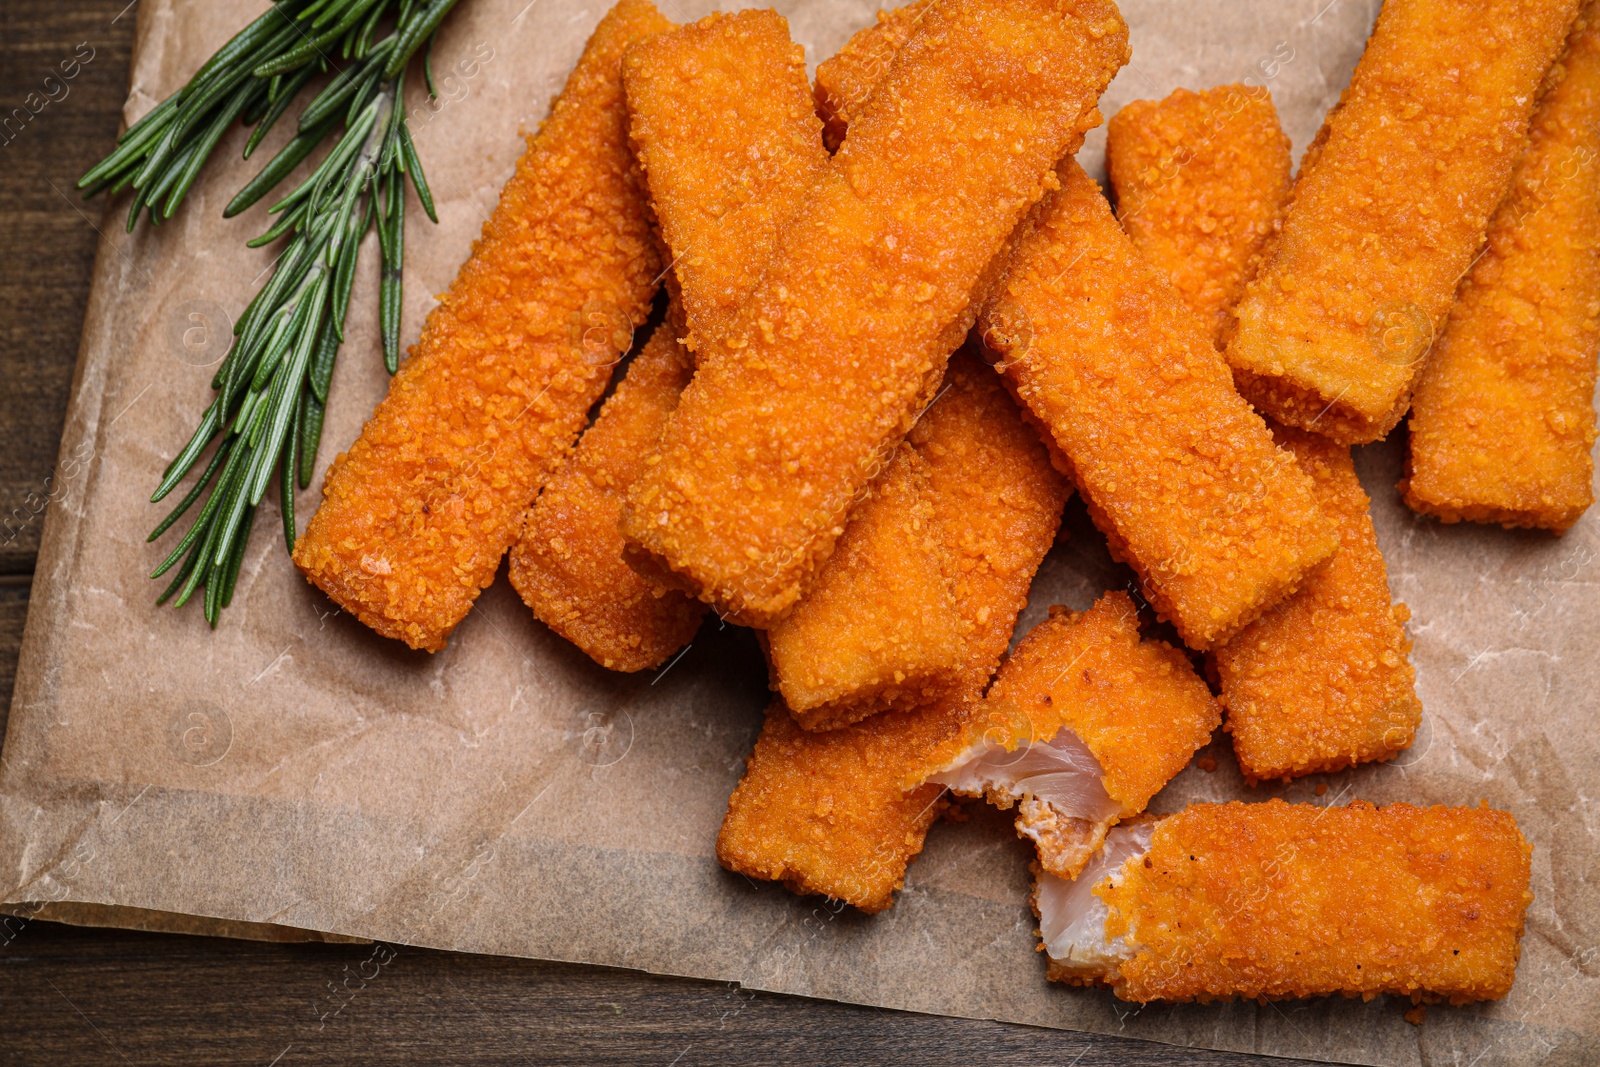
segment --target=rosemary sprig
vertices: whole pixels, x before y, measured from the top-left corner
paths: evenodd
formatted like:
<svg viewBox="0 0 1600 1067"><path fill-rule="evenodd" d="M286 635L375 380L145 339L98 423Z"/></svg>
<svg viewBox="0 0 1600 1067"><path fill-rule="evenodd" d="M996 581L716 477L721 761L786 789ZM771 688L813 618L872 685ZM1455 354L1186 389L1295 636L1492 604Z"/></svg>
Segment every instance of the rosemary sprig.
<svg viewBox="0 0 1600 1067"><path fill-rule="evenodd" d="M405 185L408 176L428 217L438 219L404 114L405 69L422 48L426 72L435 31L457 0L277 0L211 57L185 86L123 132L116 149L78 182L87 195L133 189L128 230L144 211L153 225L173 215L227 129L236 119L255 127L243 153L247 159L314 76L333 71L333 77L299 114L296 134L226 207L224 217L234 216L267 195L342 124L330 150L307 178L269 209L278 220L249 246L287 240L269 278L234 327L236 341L211 382L216 394L188 442L167 469L151 501L162 501L194 470L209 447L216 446L191 489L149 536L153 542L205 497L187 532L151 576L157 579L176 567L176 575L157 601L182 605L203 587L205 616L212 626L231 598L255 514L276 472L287 547L295 542L294 486L308 487L314 469L332 370L340 346L362 238L376 225L381 249L380 326L385 367L394 374L399 360Z"/></svg>

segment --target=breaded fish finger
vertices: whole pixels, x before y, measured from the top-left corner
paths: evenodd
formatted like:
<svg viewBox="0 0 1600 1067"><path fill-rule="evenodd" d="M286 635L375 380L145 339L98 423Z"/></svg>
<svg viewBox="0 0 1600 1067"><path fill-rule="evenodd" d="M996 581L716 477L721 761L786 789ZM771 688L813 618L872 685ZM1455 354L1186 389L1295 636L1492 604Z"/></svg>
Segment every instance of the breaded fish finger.
<svg viewBox="0 0 1600 1067"><path fill-rule="evenodd" d="M982 704L967 720L946 765L928 779L965 795L981 795L1005 810L1019 804L1018 835L1035 840L1043 869L1063 878L1074 878L1104 842L1108 830L1120 820L1143 812L1151 797L1188 764L1221 721L1221 709L1183 652L1157 640L1141 641L1136 607L1126 593L1112 590L1085 613L1056 612L1026 635L1002 667Z"/></svg>
<svg viewBox="0 0 1600 1067"><path fill-rule="evenodd" d="M1160 101L1134 100L1108 121L1106 159L1120 223L1146 260L1171 282L1190 307L1207 320L1214 341L1219 340L1234 307L1257 268L1263 248L1276 230L1291 183L1290 141L1282 132L1269 92L1264 88L1231 83L1197 93L1181 88Z"/></svg>
<svg viewBox="0 0 1600 1067"><path fill-rule="evenodd" d="M799 725L808 730L837 728L887 709L915 707L947 694L959 683L965 633L952 590L947 555L931 498L928 465L909 444L902 444L852 516L836 549L797 608L768 631L768 650L774 683Z"/></svg>
<svg viewBox="0 0 1600 1067"><path fill-rule="evenodd" d="M768 10L709 19L651 39L630 52L623 65L632 113L633 136L685 302L696 308L691 335L714 336L769 262L779 225L830 165L818 137L802 58L781 17ZM910 706L950 689L960 657L961 625L948 585L942 540L933 529L922 462L913 455L888 467L894 477L856 507L837 555L824 566L807 604L770 635L770 653L778 686L807 729L843 725L889 706Z"/></svg>
<svg viewBox="0 0 1600 1067"><path fill-rule="evenodd" d="M730 15L718 14L639 43L624 59L624 79L630 113L630 132L681 296L690 350L700 358L710 338L718 338L768 267L781 229L830 166L814 111L802 48L791 41L786 20L772 10L747 10Z"/></svg>
<svg viewBox="0 0 1600 1067"><path fill-rule="evenodd" d="M844 139L849 125L888 70L899 50L920 27L934 0L915 0L904 6L878 13L874 24L855 33L836 54L818 64L816 72L815 99L817 111L824 124L824 138L829 151L836 151Z"/></svg>
<svg viewBox="0 0 1600 1067"><path fill-rule="evenodd" d="M1037 436L993 373L964 353L951 360L948 389L916 425L909 438L929 467L936 514L957 567L954 588L966 625L963 687L955 696L914 710L885 712L843 728L809 734L778 704L773 705L741 782L731 797L716 849L724 867L755 877L783 880L798 892L827 894L870 912L890 907L910 861L921 850L927 829L944 805L940 786L917 786L930 767L929 759L957 735L966 702L977 699L1003 655L1039 564L1054 541L1068 489Z"/></svg>
<svg viewBox="0 0 1600 1067"><path fill-rule="evenodd" d="M617 528L623 493L645 466L692 372L689 355L677 341L674 309L654 331L573 452L550 479L525 518L521 536L511 552L509 574L513 586L539 619L607 669L632 672L657 666L692 639L707 608L679 591L658 589L634 572L623 560L623 539Z"/></svg>
<svg viewBox="0 0 1600 1067"><path fill-rule="evenodd" d="M1443 326L1458 284L1481 248L1489 218L1508 190L1513 165L1521 152L1539 86L1576 14L1577 0L1393 0L1384 4L1367 47L1339 104L1331 111L1295 183L1280 237L1237 310L1238 327L1226 351L1242 393L1264 414L1351 445L1380 439L1401 419L1435 330Z"/></svg>
<svg viewBox="0 0 1600 1067"><path fill-rule="evenodd" d="M1263 803L1199 804L1150 824L1115 829L1106 844L1107 870L1090 869L1075 883L1042 874L1033 896L1052 980L1110 986L1119 998L1138 1002L1392 994L1462 1003L1505 996L1514 980L1529 893L1531 849L1508 812L1476 808L1351 805L1324 807L1273 800Z"/></svg>
<svg viewBox="0 0 1600 1067"><path fill-rule="evenodd" d="M1109 0L947 0L935 5L873 93L829 169L779 236L777 251L761 283L715 342L697 354L700 366L664 436L660 461L633 487L623 519L623 532L638 548L637 564L670 575L739 620L765 628L787 613L831 551L858 492L914 420L938 374L974 318L973 289L1020 219L1044 191L1052 163L1099 120L1094 101L1127 55L1126 27Z"/></svg>
<svg viewBox="0 0 1600 1067"><path fill-rule="evenodd" d="M982 498L1011 484L1019 475L1000 466L980 467L987 453L979 442L985 434L1014 435L1018 452L1031 448L1029 431L1017 427L1015 404L1000 396L1004 389L973 351L964 348L951 357L944 390L908 435L918 466L928 471L914 493L878 493L887 474L874 483L874 497L853 514L839 545L793 613L768 631L768 649L775 682L797 722L807 730L836 728L891 708L908 708L982 688L994 668L985 658L970 662L968 637L979 625L974 615L1000 605L975 603L970 590L953 594L952 586L971 584L973 572L989 569L994 546L972 537L971 508L995 510ZM1024 529L1021 558L1031 558L1033 548Z"/></svg>
<svg viewBox="0 0 1600 1067"><path fill-rule="evenodd" d="M778 229L831 164L820 142L801 50L790 41L786 22L773 11L747 11L731 16L717 15L642 43L624 63L634 141L689 316L691 343L703 348L755 284L770 260ZM915 549L935 542L921 462L913 454L888 468L895 476L858 507L846 537L848 544L831 580L819 581L814 605L772 642L773 663L787 700L813 729L832 717L831 702L858 694L868 701L904 681L917 688L937 678L945 689L959 653L959 623L945 577ZM895 592L925 602L933 596L933 614L900 618L898 632L881 636L865 621L853 631L861 642L815 639L815 631L884 598L899 602ZM918 691L908 688L891 693L883 705L863 704L858 718ZM903 526L918 527L911 545L897 536Z"/></svg>
<svg viewBox="0 0 1600 1067"><path fill-rule="evenodd" d="M717 841L717 858L726 869L756 878L781 881L797 894L823 894L873 914L891 906L911 860L921 851L927 829L948 804L939 785L905 786L903 774L950 737L959 721L955 711L940 706L888 712L840 729L812 732L802 730L779 700L767 708L764 726L732 796Z"/></svg>
<svg viewBox="0 0 1600 1067"><path fill-rule="evenodd" d="M1527 152L1518 165L1511 192L1490 224L1488 247L1461 290L1443 334L1419 380L1410 423L1409 473L1402 489L1411 508L1449 521L1469 520L1565 531L1592 503L1596 354L1600 347L1600 57L1600 9L1590 2L1570 41L1555 84L1535 113Z"/></svg>
<svg viewBox="0 0 1600 1067"><path fill-rule="evenodd" d="M296 544L293 559L310 581L380 634L437 652L495 574L524 512L573 441L648 311L661 267L649 230L648 208L628 149L620 61L628 44L671 26L647 0L622 0L602 19L543 127L532 137L470 257L423 327L420 339L356 442L329 469L320 506Z"/></svg>
<svg viewBox="0 0 1600 1067"><path fill-rule="evenodd" d="M1422 713L1403 623L1409 616L1404 604L1393 604L1370 513L1370 502L1357 478L1348 448L1306 431L1277 426L1273 434L1314 481L1318 504L1337 528L1341 547L1329 562L1312 573L1294 595L1267 612L1213 654L1229 731L1241 769L1250 781L1280 779L1392 758L1411 744Z"/></svg>
<svg viewBox="0 0 1600 1067"><path fill-rule="evenodd" d="M1060 167L1062 187L1047 200L982 320L984 341L1000 358L1017 394L1052 435L1111 550L1138 571L1148 598L1193 649L1216 647L1296 588L1310 570L1334 552L1338 538L1315 504L1311 482L1273 442L1265 423L1238 394L1204 324L1143 258L1115 220L1097 185L1069 158Z"/></svg>
<svg viewBox="0 0 1600 1067"><path fill-rule="evenodd" d="M1025 606L1035 572L1056 538L1063 509L1071 491L1070 482L1052 466L1047 447L996 374L979 359L975 346L964 346L951 357L939 399L924 412L907 437L929 467L929 486L935 519L945 541L956 601L964 623L963 689L980 694L990 681L1012 637L1016 618Z"/></svg>

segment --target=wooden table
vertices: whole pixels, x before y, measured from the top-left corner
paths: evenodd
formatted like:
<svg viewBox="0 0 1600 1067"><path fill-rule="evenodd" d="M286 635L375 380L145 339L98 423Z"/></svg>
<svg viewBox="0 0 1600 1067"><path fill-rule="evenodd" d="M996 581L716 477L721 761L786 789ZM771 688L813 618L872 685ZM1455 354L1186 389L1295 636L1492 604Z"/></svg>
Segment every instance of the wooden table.
<svg viewBox="0 0 1600 1067"><path fill-rule="evenodd" d="M1261 1058L1177 1049L1131 1040L919 1015L743 991L733 985L650 976L626 971L393 947L394 959L334 1016L329 991L373 953L368 945L271 944L75 928L35 921L0 946L0 1063L33 1065L98 1063L395 1064L786 1063L1174 1064L1237 1065L1268 1062ZM0 118L42 85L49 71L85 43L95 51L76 80L21 129L0 130L0 534L0 726L5 722L43 517L34 513L47 496L73 376L101 209L79 202L73 181L112 145L125 92L135 12L124 0L4 0L0 7Z"/></svg>

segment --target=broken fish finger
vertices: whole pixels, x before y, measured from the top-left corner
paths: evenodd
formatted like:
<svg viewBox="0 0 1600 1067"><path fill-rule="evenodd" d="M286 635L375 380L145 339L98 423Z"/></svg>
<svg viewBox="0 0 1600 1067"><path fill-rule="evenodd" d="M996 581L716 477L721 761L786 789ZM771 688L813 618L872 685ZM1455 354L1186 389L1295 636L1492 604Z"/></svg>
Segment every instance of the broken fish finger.
<svg viewBox="0 0 1600 1067"><path fill-rule="evenodd" d="M1041 874L1033 898L1052 980L1109 986L1122 999L1141 1002L1303 997L1336 993L1366 998L1385 993L1458 1004L1506 996L1513 984L1529 893L1531 848L1508 813L1491 809L1353 804L1337 808L1273 800L1263 803L1196 804L1175 815L1111 831L1105 850L1075 883Z"/></svg>
<svg viewBox="0 0 1600 1067"><path fill-rule="evenodd" d="M839 729L805 732L779 702L769 708L762 733L729 805L716 848L723 866L754 877L782 880L797 892L825 894L871 912L889 907L934 818L945 806L942 786L920 785L938 752L956 737L969 703L978 699L1004 653L1037 568L1054 541L1068 490L1034 429L1025 422L996 375L968 352L951 360L948 389L908 435L929 468L935 514L954 563L953 589L965 625L961 688L950 696L914 709L883 712Z"/></svg>
<svg viewBox="0 0 1600 1067"><path fill-rule="evenodd" d="M1057 877L1074 878L1104 842L1110 827L1143 811L1153 795L1186 766L1221 721L1221 709L1183 652L1161 641L1140 639L1137 610L1126 593L1112 590L1085 613L1056 612L1029 633L1002 666L982 705L968 718L949 763L927 779L963 795L983 796L1001 808L1018 807L1017 833L1036 842L1040 865Z"/></svg>

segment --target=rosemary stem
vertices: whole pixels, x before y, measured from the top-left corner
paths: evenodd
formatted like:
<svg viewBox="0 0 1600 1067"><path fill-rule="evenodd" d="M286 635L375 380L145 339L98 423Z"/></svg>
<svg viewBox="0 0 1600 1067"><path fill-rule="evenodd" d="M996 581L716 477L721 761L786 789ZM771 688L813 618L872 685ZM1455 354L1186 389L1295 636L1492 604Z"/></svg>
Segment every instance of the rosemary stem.
<svg viewBox="0 0 1600 1067"><path fill-rule="evenodd" d="M187 516L188 528L150 576L159 578L176 568L158 602L186 603L203 586L203 615L213 627L232 598L257 510L276 474L284 539L291 552L295 541L295 490L309 486L320 442L335 359L341 346L363 238L376 226L380 251L379 333L385 366L394 373L400 353L406 178L429 218L438 219L404 111L405 66L420 49L432 50L439 25L458 0L274 0L270 8L239 31L178 90L125 130L112 151L78 181L86 196L129 189L129 229L145 214L152 225L175 214L236 119L252 129L243 150L247 159L299 98L311 94L295 119L295 133L227 204L223 217L235 216L275 190L342 126L325 155L270 207L271 225L247 244L256 247L287 241L270 275L234 325L234 344L210 378L213 395L190 438L167 467L151 500L161 501L193 474L194 482L149 535L154 542ZM432 94L431 68L423 71Z"/></svg>

